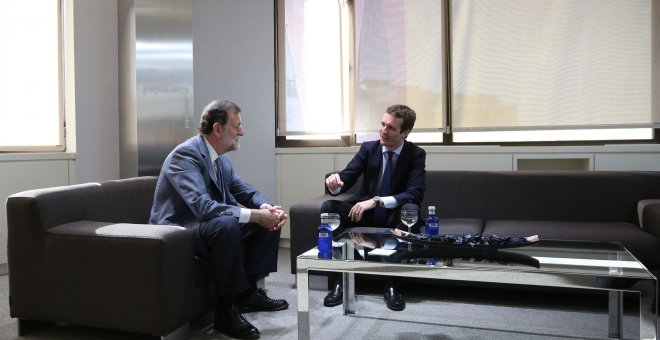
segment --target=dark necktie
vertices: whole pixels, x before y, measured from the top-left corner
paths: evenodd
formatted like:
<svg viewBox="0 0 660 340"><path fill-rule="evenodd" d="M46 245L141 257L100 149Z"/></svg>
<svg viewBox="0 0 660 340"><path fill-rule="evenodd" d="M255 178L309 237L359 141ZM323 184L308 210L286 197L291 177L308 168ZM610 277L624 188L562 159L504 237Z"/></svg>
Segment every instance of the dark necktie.
<svg viewBox="0 0 660 340"><path fill-rule="evenodd" d="M390 196L392 193L391 183L392 179L393 167L393 158L394 152L390 151L387 151L387 158L380 185L380 196ZM375 207L374 212L373 222L375 227L387 227L387 220L389 213L388 209L384 207Z"/></svg>
<svg viewBox="0 0 660 340"><path fill-rule="evenodd" d="M387 151L387 159L380 186L380 196L388 196L392 194L391 190L391 184L393 168L393 158L394 152L390 151Z"/></svg>
<svg viewBox="0 0 660 340"><path fill-rule="evenodd" d="M223 200L224 198L224 194L225 190L222 176L222 164L220 160L220 157L218 157L215 162L217 171L216 172L218 186L220 187L221 192L223 195Z"/></svg>

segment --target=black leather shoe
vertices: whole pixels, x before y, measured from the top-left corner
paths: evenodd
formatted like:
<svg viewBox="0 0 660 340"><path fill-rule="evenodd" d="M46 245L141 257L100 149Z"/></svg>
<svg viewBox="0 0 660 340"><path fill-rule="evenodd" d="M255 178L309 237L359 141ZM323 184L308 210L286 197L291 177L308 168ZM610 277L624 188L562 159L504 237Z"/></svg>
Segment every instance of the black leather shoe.
<svg viewBox="0 0 660 340"><path fill-rule="evenodd" d="M241 339L257 339L261 336L259 330L243 317L241 313L237 310L235 306L232 306L231 308L225 311L216 311L214 322L214 329L230 337Z"/></svg>
<svg viewBox="0 0 660 340"><path fill-rule="evenodd" d="M280 299L275 300L268 297L263 289L259 288L252 294L244 300L239 303L237 307L238 311L242 313L256 312L263 311L276 311L283 310L287 309L289 305L286 300Z"/></svg>
<svg viewBox="0 0 660 340"><path fill-rule="evenodd" d="M336 284L333 288L327 295L324 299L324 306L329 307L340 305L343 303L343 289L341 284Z"/></svg>
<svg viewBox="0 0 660 340"><path fill-rule="evenodd" d="M384 299L388 308L394 311L401 311L405 309L405 302L403 298L398 289L393 286L389 286L385 288Z"/></svg>

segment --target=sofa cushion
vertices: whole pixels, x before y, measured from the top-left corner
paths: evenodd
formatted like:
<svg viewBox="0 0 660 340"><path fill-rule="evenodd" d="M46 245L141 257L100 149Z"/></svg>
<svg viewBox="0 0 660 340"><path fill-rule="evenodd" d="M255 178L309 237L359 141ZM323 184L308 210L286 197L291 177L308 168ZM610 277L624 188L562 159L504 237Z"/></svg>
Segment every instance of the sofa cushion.
<svg viewBox="0 0 660 340"><path fill-rule="evenodd" d="M534 235L538 235L540 239L580 240L587 241L620 242L639 260L649 267L660 266L660 240L631 223L589 222L547 221L523 220L492 220L485 223L484 234L496 234L500 236L511 236L524 237Z"/></svg>
<svg viewBox="0 0 660 340"><path fill-rule="evenodd" d="M126 223L113 223L94 221L83 220L69 223L48 229L47 233L94 236L133 238L163 239L170 233L185 230L185 228L177 226L163 225L134 224Z"/></svg>
<svg viewBox="0 0 660 340"><path fill-rule="evenodd" d="M439 228L440 234L459 235L469 234L474 235L483 233L484 225L484 221L480 219L468 218L440 218L439 221Z"/></svg>

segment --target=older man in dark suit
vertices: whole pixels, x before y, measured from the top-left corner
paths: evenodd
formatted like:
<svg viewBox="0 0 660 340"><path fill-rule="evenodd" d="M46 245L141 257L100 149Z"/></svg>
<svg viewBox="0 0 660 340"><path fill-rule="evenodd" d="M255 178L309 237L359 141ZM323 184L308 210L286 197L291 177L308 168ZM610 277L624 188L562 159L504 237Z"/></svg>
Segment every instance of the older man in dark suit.
<svg viewBox="0 0 660 340"><path fill-rule="evenodd" d="M404 209L412 209L418 211L425 191L425 162L426 154L423 149L406 140L414 125L416 118L415 111L404 105L393 105L388 107L381 120L380 137L378 141L365 142L345 169L326 178L326 185L331 194L335 195L344 192L353 186L359 177L363 176L362 184L358 195L346 201L330 200L323 203L322 212L332 212L340 214L342 229L362 226L373 227L393 228L399 225L399 212ZM384 298L388 308L398 311L405 309L405 302L393 279L386 279ZM330 307L343 303L343 292L341 278L336 275L334 286L324 300L324 305Z"/></svg>
<svg viewBox="0 0 660 340"><path fill-rule="evenodd" d="M275 311L289 308L286 300L272 300L262 289L258 289L256 283L258 279L276 271L280 231L287 217L280 207L269 204L263 194L239 177L234 171L225 153L239 149L239 137L244 135L240 114L241 110L236 104L225 100L215 100L206 106L202 114L198 135L191 138L177 146L165 160L157 184L149 223L177 225L192 229L197 256L208 263L213 273L217 302L214 324L216 330L233 337L243 339L259 338L260 332L241 313L260 311Z"/></svg>

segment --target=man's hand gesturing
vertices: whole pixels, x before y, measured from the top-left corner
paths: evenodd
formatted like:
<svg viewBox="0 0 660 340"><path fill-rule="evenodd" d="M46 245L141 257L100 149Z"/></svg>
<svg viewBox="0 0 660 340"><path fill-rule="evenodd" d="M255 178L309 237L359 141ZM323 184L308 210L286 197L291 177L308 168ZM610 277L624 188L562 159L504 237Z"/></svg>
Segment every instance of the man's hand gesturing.
<svg viewBox="0 0 660 340"><path fill-rule="evenodd" d="M337 190L342 187L343 187L344 184L340 177L337 173L336 173L329 175L325 180L327 188L332 192L336 191Z"/></svg>

